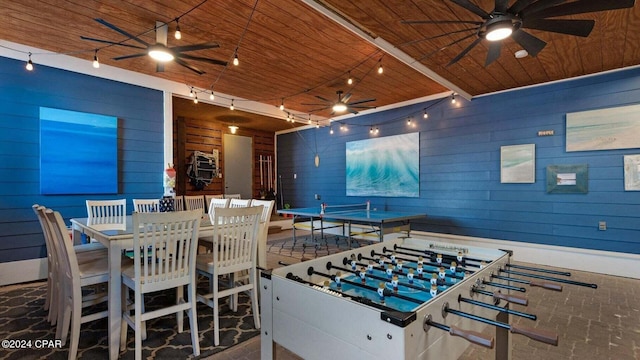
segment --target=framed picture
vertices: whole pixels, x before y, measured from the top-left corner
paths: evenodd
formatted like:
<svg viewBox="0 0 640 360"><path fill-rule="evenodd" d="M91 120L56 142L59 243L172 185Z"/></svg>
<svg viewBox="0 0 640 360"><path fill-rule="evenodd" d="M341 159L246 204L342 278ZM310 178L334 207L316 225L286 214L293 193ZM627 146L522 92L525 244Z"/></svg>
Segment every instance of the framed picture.
<svg viewBox="0 0 640 360"><path fill-rule="evenodd" d="M624 155L624 173L625 191L640 191L640 155Z"/></svg>
<svg viewBox="0 0 640 360"><path fill-rule="evenodd" d="M547 193L588 193L588 166L585 164L580 164L578 165L551 165L547 166L546 177L547 175Z"/></svg>
<svg viewBox="0 0 640 360"><path fill-rule="evenodd" d="M535 144L525 144L521 145L501 146L501 164L500 168L501 172L501 183L535 183Z"/></svg>
<svg viewBox="0 0 640 360"><path fill-rule="evenodd" d="M601 150L617 149L640 148L640 136L636 135L640 132L640 105L632 105L618 107L571 113L567 113L566 118L566 152L578 151Z"/></svg>

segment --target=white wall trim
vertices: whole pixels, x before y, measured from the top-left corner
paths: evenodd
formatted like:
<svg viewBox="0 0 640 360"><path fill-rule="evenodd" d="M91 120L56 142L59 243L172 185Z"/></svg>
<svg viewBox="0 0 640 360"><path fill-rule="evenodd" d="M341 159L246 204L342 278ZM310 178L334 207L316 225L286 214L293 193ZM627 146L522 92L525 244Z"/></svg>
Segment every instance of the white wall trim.
<svg viewBox="0 0 640 360"><path fill-rule="evenodd" d="M411 231L412 237L438 240L461 245L470 245L498 249L513 250L512 260L569 269L631 278L640 279L640 255L569 247L546 245L513 241L500 240L418 231Z"/></svg>
<svg viewBox="0 0 640 360"><path fill-rule="evenodd" d="M24 260L0 263L0 286L28 282L47 278L47 257L43 258Z"/></svg>

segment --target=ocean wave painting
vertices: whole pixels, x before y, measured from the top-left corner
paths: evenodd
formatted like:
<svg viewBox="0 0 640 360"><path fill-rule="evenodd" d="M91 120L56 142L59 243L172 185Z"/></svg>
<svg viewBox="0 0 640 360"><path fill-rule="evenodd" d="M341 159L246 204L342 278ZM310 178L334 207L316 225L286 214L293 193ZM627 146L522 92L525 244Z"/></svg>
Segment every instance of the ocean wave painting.
<svg viewBox="0 0 640 360"><path fill-rule="evenodd" d="M117 117L40 107L40 182L41 194L114 194L118 192L117 181Z"/></svg>
<svg viewBox="0 0 640 360"><path fill-rule="evenodd" d="M572 113L568 113L566 117L566 152L579 151L640 148L640 127L640 105L626 106Z"/></svg>
<svg viewBox="0 0 640 360"><path fill-rule="evenodd" d="M535 183L535 144L524 144L522 145L501 146L501 183Z"/></svg>
<svg viewBox="0 0 640 360"><path fill-rule="evenodd" d="M407 134L356 141L346 143L346 196L412 197L419 197L419 132Z"/></svg>

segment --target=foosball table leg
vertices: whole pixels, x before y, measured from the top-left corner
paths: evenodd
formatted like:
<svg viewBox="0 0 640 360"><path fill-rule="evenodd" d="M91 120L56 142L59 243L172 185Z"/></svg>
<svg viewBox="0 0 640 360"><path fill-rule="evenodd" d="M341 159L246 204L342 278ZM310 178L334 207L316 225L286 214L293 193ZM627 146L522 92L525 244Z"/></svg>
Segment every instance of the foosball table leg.
<svg viewBox="0 0 640 360"><path fill-rule="evenodd" d="M276 360L276 345L273 339L273 316L272 312L273 306L272 292L273 294L271 275L270 271L264 271L260 273L260 282L259 280L260 293L261 335L261 360Z"/></svg>
<svg viewBox="0 0 640 360"><path fill-rule="evenodd" d="M496 334L495 338L496 342L495 353L495 360L511 360L511 345L512 338L509 330L500 327L496 327ZM498 312L498 314L496 317L496 321L506 323L510 323L510 314L502 312ZM509 306L508 302L505 307Z"/></svg>

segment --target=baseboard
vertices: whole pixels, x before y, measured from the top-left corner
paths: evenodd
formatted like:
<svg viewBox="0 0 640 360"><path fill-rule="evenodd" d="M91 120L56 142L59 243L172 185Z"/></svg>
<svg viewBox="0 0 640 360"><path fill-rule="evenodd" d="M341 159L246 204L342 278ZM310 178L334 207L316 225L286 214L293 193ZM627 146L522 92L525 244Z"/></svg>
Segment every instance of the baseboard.
<svg viewBox="0 0 640 360"><path fill-rule="evenodd" d="M47 258L40 258L34 259L0 263L0 286L28 282L47 278Z"/></svg>
<svg viewBox="0 0 640 360"><path fill-rule="evenodd" d="M633 254L576 248L491 239L436 233L417 231L411 231L412 237L448 242L463 245L464 244L498 249L513 250L513 260L530 263L583 271L618 276L640 279L640 255Z"/></svg>

